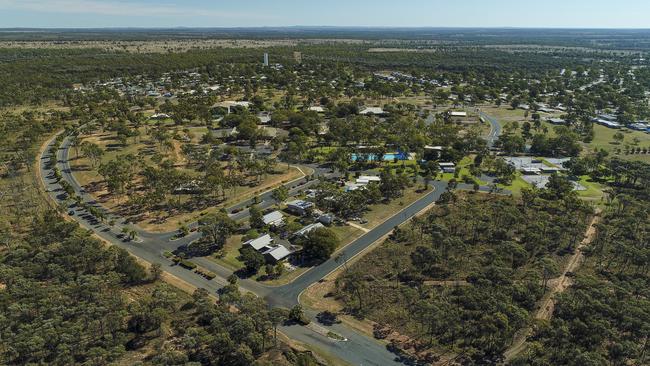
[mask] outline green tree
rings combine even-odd
[[[324,261],[329,259],[339,245],[339,239],[333,231],[327,228],[318,228],[308,233],[304,239],[300,241],[303,247],[303,255],[307,260]]]
[[[219,211],[219,212],[207,215],[199,220],[199,229],[204,236],[210,243],[210,248],[214,250],[220,250],[223,246],[228,238],[234,231],[237,227],[237,224],[224,212]]]
[[[263,219],[263,214],[262,212],[257,205],[254,205],[249,208],[249,220],[251,228],[259,229],[264,227],[265,225]]]
[[[264,256],[260,253],[252,248],[247,247],[241,249],[240,259],[244,264],[247,272],[251,274],[256,274],[264,264],[265,262]]]
[[[288,199],[289,195],[289,192],[287,187],[283,185],[274,190],[272,193],[272,198],[277,202],[275,203],[280,204]]]

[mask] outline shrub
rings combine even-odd
[[[181,259],[179,262],[179,265],[187,269],[189,269],[191,270],[196,268],[197,266],[196,264],[190,261]]]

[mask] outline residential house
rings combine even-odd
[[[323,224],[324,225],[329,226],[333,224],[334,220],[334,216],[331,214],[323,214],[318,217],[318,222]]]
[[[283,225],[284,225],[284,219],[283,214],[279,211],[274,211],[264,215],[262,219],[265,225],[267,225],[275,227],[279,227]]]
[[[324,228],[325,227],[322,223],[318,222],[306,226],[301,229],[297,231],[293,234],[293,237],[305,236],[312,231],[320,228]]]
[[[438,165],[443,173],[455,173],[456,169],[456,167],[454,163],[452,162],[440,162]]]
[[[257,251],[265,251],[271,249],[273,244],[274,239],[268,234],[264,235],[257,238],[249,240],[243,243],[243,246],[247,246],[252,248]]]
[[[292,213],[302,216],[304,216],[315,206],[314,203],[308,201],[300,200],[295,200],[287,203],[287,210]]]
[[[383,116],[388,114],[387,112],[382,109],[384,108],[378,107],[364,107],[359,113],[359,115],[370,115]]]
[[[263,253],[265,260],[269,263],[276,263],[281,261],[290,256],[292,252],[283,245],[277,245],[276,247],[270,248]]]

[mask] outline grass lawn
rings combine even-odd
[[[440,180],[448,182],[454,178],[460,183],[464,183],[463,179],[464,175],[470,177],[481,185],[487,185],[487,182],[482,181],[477,177],[472,176],[468,168],[473,164],[473,160],[472,156],[466,156],[458,163],[456,167],[457,173],[444,173],[439,176]]]
[[[401,197],[393,200],[386,204],[378,204],[369,206],[369,211],[364,214],[363,218],[369,222],[367,224],[359,225],[368,229],[372,229],[411,204],[431,191],[431,187],[426,191],[418,191],[423,188],[421,184],[416,184],[415,186],[409,187],[404,191],[404,195]]]
[[[357,239],[365,233],[361,230],[350,226],[338,226],[334,225],[329,228],[337,235],[337,236],[341,244],[339,248],[342,248]]]
[[[578,183],[588,189],[584,191],[578,191],[578,196],[587,201],[597,203],[602,203],[603,199],[605,195],[603,189],[606,187],[600,183],[592,181],[590,177],[586,176],[582,176],[578,182]]]
[[[226,243],[223,249],[224,257],[218,257],[214,255],[207,257],[209,259],[217,263],[234,271],[244,267],[244,264],[238,258],[239,254],[240,256],[239,250],[242,246],[242,241],[243,235],[234,235],[229,238]]]
[[[629,160],[636,160],[650,162],[650,154],[643,155],[641,154],[633,154],[625,155],[624,153],[626,145],[632,147],[650,148],[650,134],[645,133],[643,132],[624,129],[617,130],[598,125],[594,125],[594,140],[585,146],[588,150],[603,149],[610,152],[610,156],[616,156],[622,159]],[[620,144],[616,144],[613,137],[617,132],[621,132],[624,136],[624,141]],[[635,144],[635,139],[638,139],[638,144]],[[616,153],[620,150],[620,154]]]
[[[509,105],[504,104],[500,106],[493,105],[487,106],[480,106],[481,111],[485,113],[491,117],[496,118],[502,125],[509,122],[521,122],[525,120],[525,110],[517,109],[513,110]],[[531,118],[532,112],[529,111],[529,116],[528,121]]]
[[[516,176],[510,185],[497,184],[497,187],[511,192],[513,196],[517,197],[521,196],[522,189],[531,187],[531,185],[523,179],[520,172],[516,172]]]

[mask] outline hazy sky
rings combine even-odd
[[[322,25],[341,26],[388,26],[475,27],[579,27],[602,28],[650,28],[650,1],[645,0],[414,0],[183,0],[0,0],[0,28],[7,27],[165,27],[188,26],[206,27]]]

